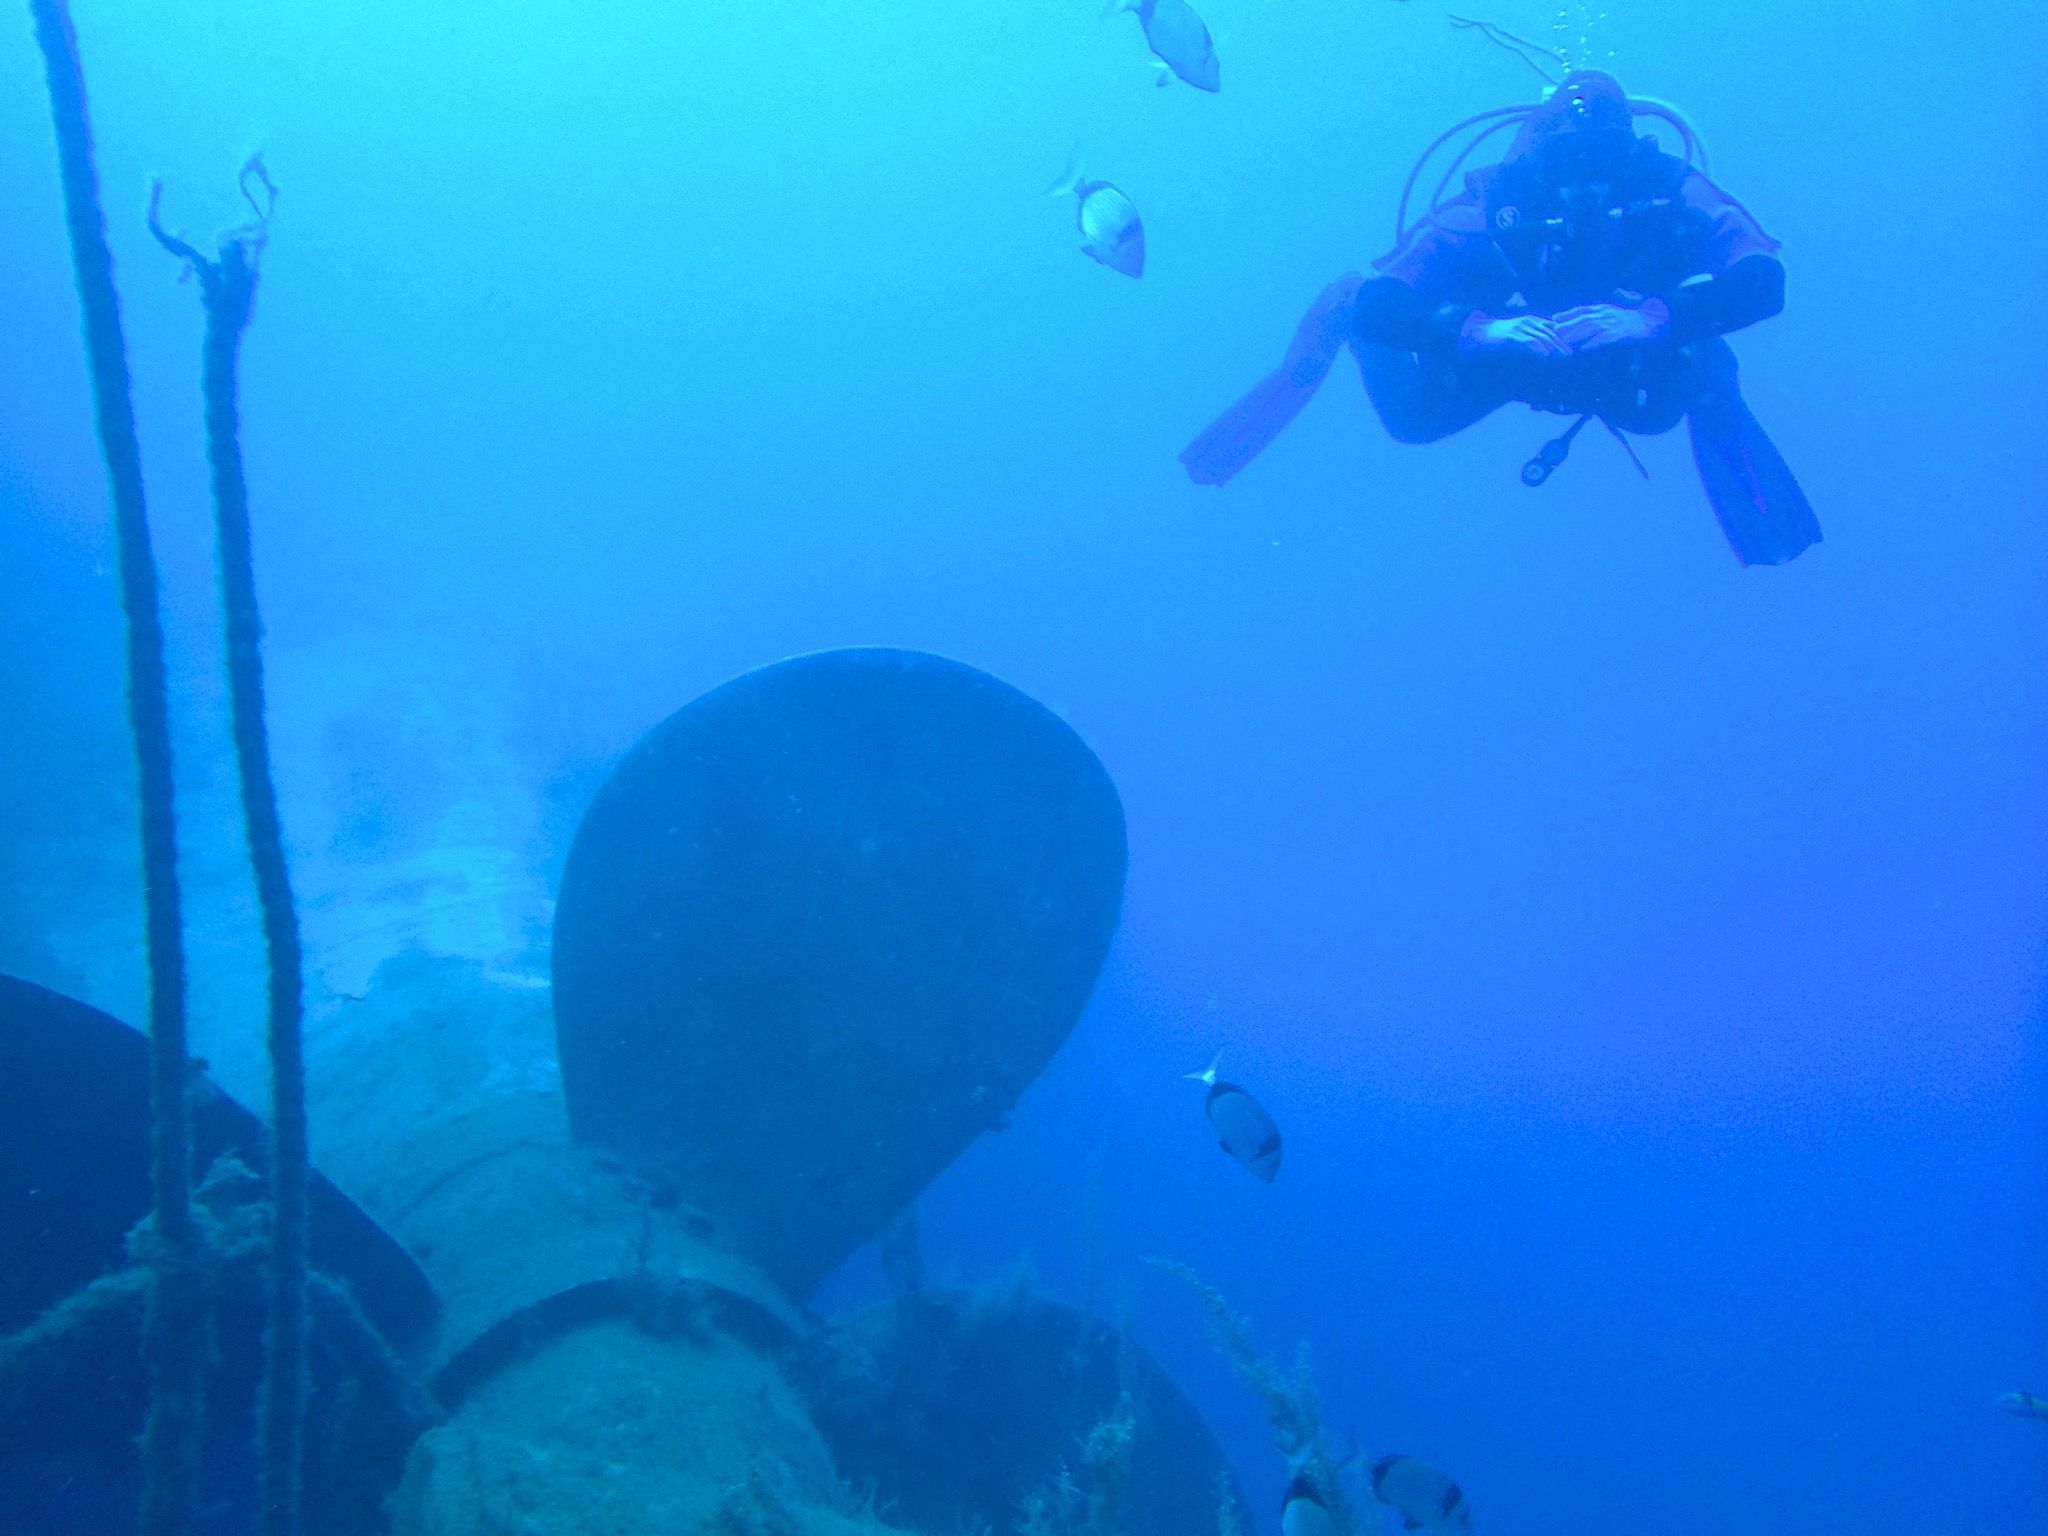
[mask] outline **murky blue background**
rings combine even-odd
[[[1136,24],[1081,1],[775,0],[584,6],[535,0],[170,7],[82,0],[76,8],[130,337],[177,673],[198,946],[244,943],[212,635],[211,554],[195,386],[198,303],[141,229],[149,176],[167,178],[167,219],[197,235],[236,218],[232,170],[259,146],[284,190],[244,364],[244,413],[282,785],[318,965],[347,952],[352,886],[546,888],[590,785],[637,732],[704,687],[786,653],[860,641],[935,648],[991,670],[1059,708],[1102,754],[1126,798],[1133,851],[1126,921],[1096,1006],[1015,1122],[941,1181],[925,1214],[935,1264],[982,1275],[1027,1249],[1056,1293],[1117,1305],[1204,1402],[1269,1511],[1284,1479],[1248,1397],[1207,1355],[1192,1297],[1136,1258],[1170,1253],[1226,1289],[1276,1354],[1312,1340],[1333,1426],[1451,1468],[1489,1532],[1918,1531],[2035,1536],[2048,1506],[2048,1428],[1997,1413],[1997,1392],[2048,1388],[2041,986],[2048,844],[2048,543],[2041,487],[2044,115],[2029,6],[1509,3],[1486,13],[1691,113],[1725,182],[1786,242],[1788,312],[1737,341],[1750,400],[1808,487],[1828,540],[1785,570],[1739,571],[1719,540],[1679,434],[1645,444],[1648,484],[1597,434],[1540,494],[1514,471],[1555,424],[1514,408],[1432,450],[1387,443],[1344,364],[1308,415],[1227,493],[1190,488],[1172,459],[1185,438],[1270,364],[1319,285],[1389,244],[1394,194],[1421,144],[1464,113],[1533,96],[1535,77],[1421,0],[1208,1],[1224,91],[1154,90]],[[141,1018],[117,613],[41,84],[24,17],[0,46],[0,964]],[[1146,216],[1151,268],[1135,285],[1077,256],[1070,206],[1041,198],[1074,143]],[[1214,1153],[1188,1071],[1217,1048],[1284,1124],[1289,1166],[1269,1190]],[[233,964],[201,959],[200,1044],[234,1077]],[[512,953],[536,926],[474,891],[447,898]]]

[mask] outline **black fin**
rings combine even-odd
[[[1731,548],[1743,566],[1782,564],[1821,540],[1822,533],[1811,507],[1784,459],[1730,382],[1693,402],[1688,417],[1689,433],[1700,480]]]

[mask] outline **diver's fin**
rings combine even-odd
[[[1788,466],[1732,383],[1704,394],[1691,407],[1688,418],[1689,434],[1701,482],[1733,552],[1743,566],[1780,564],[1789,561],[1823,537],[1814,512]]]
[[[1323,383],[1350,330],[1352,310],[1361,280],[1357,273],[1346,273],[1323,288],[1297,325],[1281,367],[1264,378],[1207,427],[1181,452],[1180,461],[1195,484],[1222,486],[1248,465],[1304,408]]]
[[[1178,456],[1189,476],[1196,484],[1222,486],[1239,473],[1285,429],[1308,403],[1321,383],[1320,378],[1305,384],[1296,381],[1293,371],[1284,367],[1269,374],[1205,428]]]

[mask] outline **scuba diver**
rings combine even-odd
[[[1347,274],[1325,288],[1302,321],[1282,364],[1201,433],[1180,456],[1195,483],[1222,485],[1244,468],[1306,406],[1346,343],[1355,354],[1368,396],[1390,436],[1402,443],[1438,442],[1514,400],[1576,420],[1521,467],[1524,485],[1540,487],[1563,462],[1586,421],[1599,419],[1642,470],[1625,433],[1660,434],[1686,418],[1701,481],[1737,559],[1745,565],[1787,562],[1822,537],[1814,513],[1781,456],[1740,397],[1735,358],[1724,336],[1782,309],[1784,274],[1773,241],[1743,206],[1708,179],[1698,135],[1671,107],[1628,97],[1616,80],[1595,70],[1571,73],[1538,105],[1497,108],[1453,126],[1424,152],[1401,195],[1395,250],[1375,262],[1376,277]],[[1441,147],[1465,130],[1475,130],[1439,181],[1427,212],[1410,222],[1407,207],[1418,178]],[[1485,139],[1511,126],[1517,131],[1502,161],[1468,172],[1462,194],[1445,200],[1452,179]],[[1643,117],[1658,118],[1677,132],[1683,155],[1667,153],[1634,126]]]

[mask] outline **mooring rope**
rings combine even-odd
[[[232,725],[250,856],[254,870],[269,964],[268,1033],[272,1102],[270,1176],[272,1215],[264,1378],[258,1413],[262,1532],[267,1536],[296,1536],[300,1523],[307,1317],[307,1202],[308,1152],[302,1036],[302,948],[285,854],[267,740],[261,647],[262,627],[255,586],[247,488],[238,436],[238,360],[240,340],[251,316],[261,251],[277,193],[258,157],[242,169],[239,186],[256,214],[253,221],[221,235],[213,260],[163,228],[158,215],[161,185],[153,189],[148,227],[159,243],[198,275],[206,319],[202,374],[208,456],[215,511]]]
[[[185,982],[166,680],[156,578],[118,302],[101,207],[84,86],[66,0],[29,0],[44,60],[99,440],[110,483],[126,629],[129,719],[137,759],[149,982],[152,1230],[148,1251],[151,1280],[142,1347],[152,1387],[141,1447],[144,1483],[139,1523],[143,1536],[176,1536],[187,1529],[195,1502],[203,1429],[208,1308],[203,1280],[203,1244],[192,1212]]]

